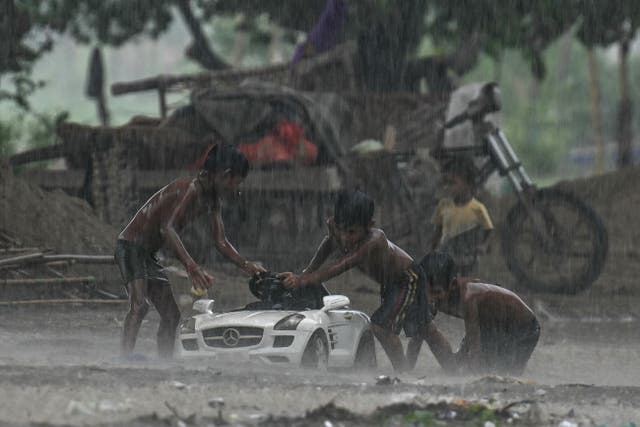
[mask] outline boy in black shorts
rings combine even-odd
[[[249,275],[266,271],[263,267],[249,262],[243,258],[227,240],[221,214],[221,200],[226,193],[234,192],[247,175],[249,168],[248,160],[236,147],[226,144],[212,146],[206,155],[203,168],[197,177],[177,179],[154,194],[140,209],[118,237],[115,254],[115,258],[128,290],[130,307],[125,318],[121,346],[122,356],[131,357],[140,325],[149,308],[148,299],[157,310],[161,318],[157,338],[159,354],[163,357],[171,357],[173,353],[175,334],[180,314],[167,279],[155,258],[156,252],[165,244],[185,267],[195,291],[204,291],[213,285],[214,277],[197,264],[186,250],[178,234],[185,225],[203,213],[210,216],[214,243],[218,251]]]

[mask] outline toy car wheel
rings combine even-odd
[[[354,362],[354,370],[366,370],[375,369],[377,366],[374,337],[372,331],[365,331],[363,334],[358,345]]]
[[[304,351],[301,362],[301,367],[308,369],[315,369],[326,370],[328,362],[328,346],[326,337],[324,332],[319,329],[312,335]]]

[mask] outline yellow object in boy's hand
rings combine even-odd
[[[202,297],[206,295],[207,294],[207,290],[205,289],[198,289],[192,286],[190,291],[193,296],[198,297]]]

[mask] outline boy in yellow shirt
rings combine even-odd
[[[476,267],[478,251],[480,247],[485,245],[493,226],[485,206],[474,197],[477,171],[473,161],[467,157],[458,157],[448,161],[442,168],[443,180],[448,197],[441,199],[432,218],[432,222],[436,229],[431,249],[450,254],[457,266],[459,274],[465,276],[474,271]]]

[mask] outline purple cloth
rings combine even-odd
[[[331,49],[337,44],[339,34],[346,18],[347,9],[345,0],[327,0],[325,7],[319,19],[309,33],[305,42],[297,46],[292,59],[292,66],[296,64],[303,56],[305,48],[305,44],[310,44],[313,48],[315,53],[319,53],[327,51]]]

